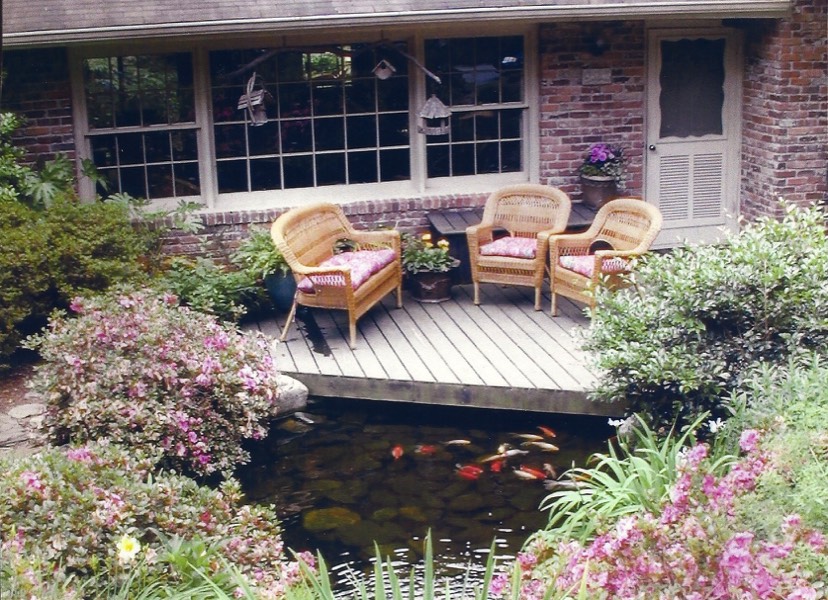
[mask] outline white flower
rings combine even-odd
[[[609,418],[608,421],[608,425],[616,428],[624,424],[624,419],[615,419]]]
[[[140,542],[135,538],[126,534],[120,538],[117,544],[118,556],[119,563],[122,565],[130,564],[136,557],[140,551],[141,547]]]
[[[714,421],[710,421],[707,423],[707,427],[712,434],[715,434],[721,430],[722,430],[726,423],[720,418],[718,418]]]

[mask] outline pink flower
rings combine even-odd
[[[78,314],[83,314],[85,308],[82,297],[74,297],[71,301],[69,305],[70,310]]]
[[[742,451],[749,454],[756,450],[759,437],[759,432],[754,429],[750,429],[743,431],[740,437],[739,444]]]

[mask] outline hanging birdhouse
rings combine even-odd
[[[246,110],[249,117],[249,126],[255,126],[264,125],[267,121],[267,117],[265,105],[265,97],[269,94],[264,88],[260,78],[255,72],[248,80],[245,91],[238,100],[237,110]]]
[[[449,133],[450,129],[450,123],[449,119],[451,115],[450,109],[443,104],[436,96],[432,94],[420,111],[419,116],[422,122],[417,131],[426,135],[445,135]]]
[[[396,68],[389,62],[385,59],[383,59],[374,67],[373,72],[378,79],[383,80],[387,79],[393,75],[396,71]]]

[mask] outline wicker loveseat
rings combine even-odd
[[[386,295],[396,290],[398,307],[402,307],[402,271],[399,233],[395,231],[360,231],[353,229],[339,206],[327,203],[319,203],[289,210],[272,223],[271,238],[288,263],[297,282],[297,291],[280,339],[284,342],[298,305],[348,311],[350,347],[356,346],[356,321]],[[342,240],[348,240],[355,243],[355,251],[336,254],[334,250],[336,243]]]

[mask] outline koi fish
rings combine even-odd
[[[547,473],[543,471],[529,466],[521,465],[519,468],[520,471],[533,475],[535,479],[547,479]]]
[[[545,437],[553,438],[557,437],[555,431],[547,427],[543,426],[538,426],[538,429],[543,433]]]
[[[415,453],[426,455],[432,455],[436,453],[438,449],[435,445],[427,444],[420,444],[415,447]]]
[[[457,439],[453,440],[450,440],[443,443],[448,446],[455,445],[467,445],[471,444],[471,440],[461,439]]]
[[[514,474],[520,479],[529,480],[534,480],[539,479],[533,474],[528,472],[521,469],[513,469]]]
[[[551,477],[557,479],[558,475],[556,469],[549,463],[544,463],[543,466],[543,470]]]
[[[396,445],[391,449],[391,454],[394,458],[394,460],[398,460],[404,453],[404,448],[400,445]]]
[[[489,467],[491,471],[497,473],[501,472],[505,461],[501,459],[495,461],[491,463]]]
[[[458,465],[457,474],[461,477],[468,480],[476,480],[483,473],[483,469],[475,465],[466,465],[462,466]]]
[[[504,458],[509,458],[514,456],[525,455],[529,452],[525,450],[516,449],[509,449],[504,452],[500,455]]]
[[[530,442],[526,442],[521,445],[535,447],[545,452],[555,452],[559,451],[559,447],[552,444],[545,442],[534,441]]]
[[[520,438],[529,441],[540,441],[544,439],[544,437],[536,434],[514,434],[514,437]]]

